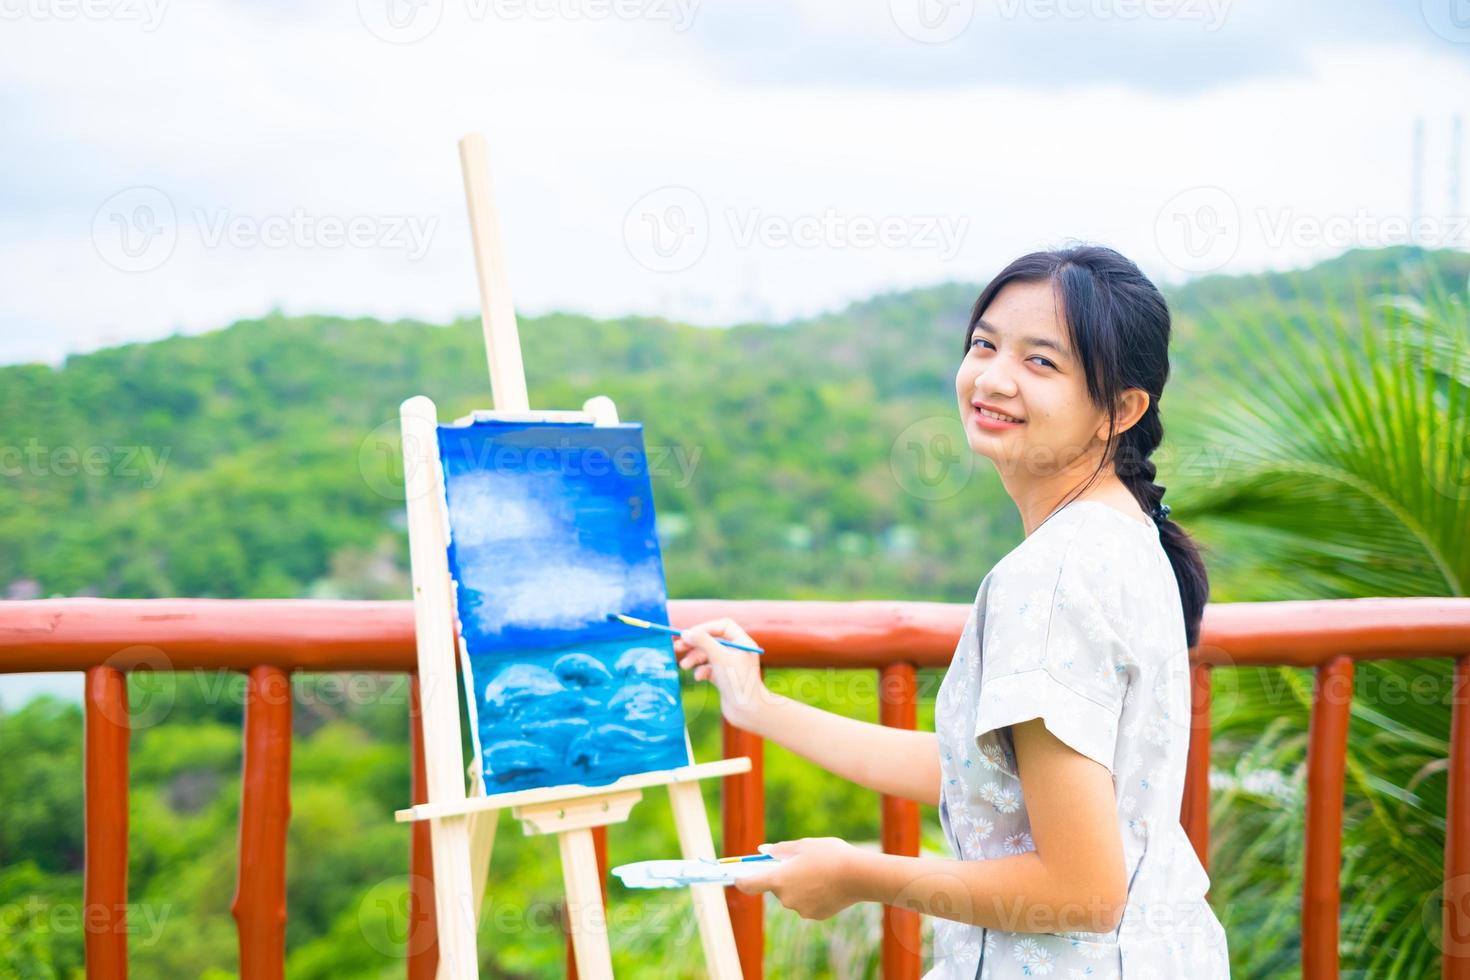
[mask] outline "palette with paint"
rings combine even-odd
[[[770,871],[779,859],[771,858],[753,862],[719,863],[710,860],[690,859],[672,859],[641,861],[623,865],[611,869],[626,887],[640,889],[675,888],[701,884],[731,885],[741,878]]]

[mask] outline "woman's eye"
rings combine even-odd
[[[985,339],[976,337],[971,340],[971,349],[995,349]],[[1029,360],[1035,360],[1048,367],[1055,369],[1056,365],[1048,359],[1040,355],[1035,355]],[[976,348],[981,344],[985,344],[986,348]]]

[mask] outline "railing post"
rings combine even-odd
[[[1201,864],[1208,873],[1209,867],[1209,773],[1211,753],[1211,664],[1197,663],[1191,667],[1191,724],[1187,758],[1186,775],[1180,819]]]
[[[127,976],[127,927],[125,912],[127,902],[129,766],[128,756],[130,729],[126,674],[111,666],[98,666],[86,670],[84,757],[85,860],[83,910],[85,959],[88,977],[94,980],[124,980]]]
[[[277,666],[256,666],[247,674],[237,888],[231,908],[237,922],[242,980],[279,980],[284,977],[286,908],[286,848],[290,806],[289,800],[292,699],[289,674]]]
[[[922,965],[921,922],[918,913],[912,910],[883,906],[882,975],[885,980],[918,980]],[[917,673],[913,664],[899,663],[882,667],[879,672],[880,722],[885,726],[913,730],[917,721]],[[918,802],[884,795],[881,801],[881,834],[883,850],[888,853],[916,857],[919,852],[920,822]]]
[[[406,960],[409,980],[434,980],[438,969],[437,923],[432,854],[431,824],[427,821],[416,821],[411,826],[408,922],[406,932]],[[412,776],[412,800],[415,804],[427,802],[428,796],[421,714],[420,680],[415,671],[410,676],[410,704],[409,718]]]
[[[1341,851],[1348,731],[1353,692],[1354,660],[1338,655],[1316,669],[1307,758],[1306,845],[1302,907],[1302,980],[1335,980],[1339,975],[1339,956]]]
[[[722,816],[722,848],[726,855],[753,853],[765,837],[763,760],[765,743],[762,738],[722,720],[722,751],[725,758],[745,756],[751,760],[750,772],[725,778],[722,782],[721,810]],[[762,895],[746,895],[735,888],[726,888],[725,892],[740,960],[743,980],[760,980],[763,976],[764,942]]]
[[[1470,656],[1462,655],[1455,659],[1452,704],[1449,761],[1449,786],[1447,796],[1447,829],[1442,929],[1443,980],[1470,980],[1470,710],[1466,703],[1470,696]]]

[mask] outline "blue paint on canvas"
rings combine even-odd
[[[605,620],[610,611],[657,622],[667,622],[666,589],[657,537],[642,426],[481,420],[466,426],[441,426],[438,432],[450,528],[449,560],[468,671],[477,744],[489,793],[567,784],[603,785],[625,775],[688,765],[678,676],[670,636]]]

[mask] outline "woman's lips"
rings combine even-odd
[[[1024,422],[1010,422],[986,416],[980,410],[972,408],[973,420],[981,428],[994,431],[1012,429],[1024,424]]]

